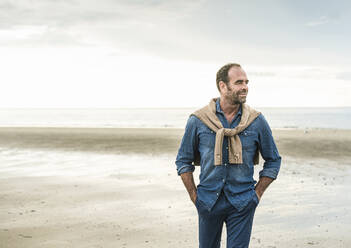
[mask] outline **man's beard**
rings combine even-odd
[[[241,104],[246,102],[246,96],[240,97],[239,94],[243,94],[243,93],[247,94],[247,91],[239,91],[235,93],[234,93],[232,89],[229,89],[227,96],[227,100],[233,105]]]

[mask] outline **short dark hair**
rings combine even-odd
[[[216,75],[216,84],[219,91],[220,91],[219,84],[220,81],[222,81],[227,84],[229,82],[228,71],[233,67],[237,67],[241,68],[241,65],[236,63],[228,63],[220,68]]]

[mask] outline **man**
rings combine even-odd
[[[274,142],[270,128],[263,115],[245,104],[248,91],[248,80],[245,72],[239,64],[232,63],[224,66],[217,72],[216,82],[221,98],[212,99],[209,105],[195,112],[189,117],[176,160],[177,171],[181,178],[189,194],[191,200],[196,206],[199,219],[199,248],[213,248],[220,247],[220,243],[223,224],[226,223],[227,233],[227,247],[234,248],[248,247],[251,233],[254,214],[256,208],[264,192],[269,185],[277,176],[282,161]],[[259,173],[259,183],[253,179],[254,165],[258,163],[258,151],[265,161],[262,169]],[[201,165],[200,181],[196,188],[193,177],[194,165]]]

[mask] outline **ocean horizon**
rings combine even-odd
[[[62,108],[30,109],[3,109],[0,109],[0,127],[66,127],[109,128],[184,128],[188,117],[196,108],[120,108],[116,109],[112,108],[100,108],[96,109],[78,108],[66,109]],[[265,107],[256,109],[261,111],[273,129],[282,128],[311,129],[320,128],[343,129],[351,129],[351,107],[309,107],[303,108],[289,107],[279,108]]]

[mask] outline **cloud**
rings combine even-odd
[[[10,29],[0,29],[0,36],[1,40],[14,40],[19,39],[19,40],[23,39],[27,39],[32,36],[41,34],[45,31],[47,27],[43,26],[32,26],[27,25],[23,26],[17,26],[16,28]]]
[[[5,11],[0,11],[0,30],[4,34],[6,33],[8,38],[0,41],[1,45],[15,46],[32,44],[34,46],[51,45],[56,46],[60,40],[64,41],[62,45],[73,45],[110,46],[124,49],[151,50],[156,47],[161,50],[166,47],[172,47],[183,35],[178,21],[190,15],[193,10],[198,8],[202,4],[203,0],[193,1],[177,0],[165,1],[156,1],[152,0],[144,1],[121,1],[103,0],[98,2],[90,0],[63,0],[59,1],[39,0],[32,2],[17,1],[3,2],[0,6]],[[33,33],[32,29],[44,27],[48,27],[45,32]],[[32,34],[26,36],[26,41],[15,33],[25,33]]]
[[[336,40],[331,42],[320,38],[319,33],[311,32],[310,28],[296,29],[297,24],[312,27],[328,23],[331,18],[330,13],[323,14],[325,6],[319,15],[311,15],[311,19],[316,21],[309,21],[304,14],[302,19],[297,14],[303,8],[305,12],[310,12],[314,5],[304,9],[305,2],[294,9],[279,2],[263,4],[258,1],[248,2],[224,1],[194,0],[196,1],[176,0],[161,1],[157,0],[138,0],[134,1],[122,0],[40,0],[32,1],[14,0],[8,1],[2,0],[0,6],[0,33],[7,34],[6,39],[0,39],[0,45],[6,47],[40,47],[44,46],[61,47],[71,47],[84,46],[111,48],[111,53],[123,51],[127,53],[142,54],[170,59],[191,60],[210,62],[237,61],[241,63],[275,64],[280,63],[296,64],[302,61],[306,64],[319,63],[321,55],[308,48],[312,47],[322,50],[324,55],[330,51],[337,57],[340,46],[335,50]],[[348,60],[351,56],[343,56],[341,60]],[[264,12],[260,11],[263,5],[268,9]],[[33,32],[36,26],[42,32]],[[335,28],[334,33],[341,33]],[[326,60],[332,61],[329,56]]]
[[[326,16],[322,16],[317,20],[308,22],[307,24],[306,22],[306,26],[313,27],[318,26],[329,23],[330,21]]]
[[[336,78],[339,79],[346,81],[351,81],[351,71],[344,71],[336,74]]]
[[[173,0],[169,1],[121,1],[103,0],[99,1],[87,0],[62,0],[58,1],[48,0],[38,0],[33,2],[29,2],[17,0],[18,1],[3,2],[0,7],[9,11],[0,13],[1,27],[8,28],[19,25],[42,25],[64,27],[76,25],[90,24],[94,25],[106,22],[108,24],[111,22],[118,25],[123,25],[129,22],[158,21],[181,18],[190,10],[203,1],[187,1],[183,0],[177,1]],[[178,9],[182,11],[175,11]]]
[[[250,76],[263,77],[273,77],[277,76],[277,74],[273,72],[269,71],[248,71],[248,73]]]

